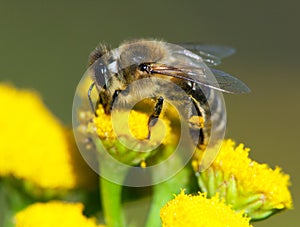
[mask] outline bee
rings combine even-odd
[[[88,91],[88,97],[94,113],[95,109],[91,96],[92,89],[96,87],[99,97],[96,105],[101,104],[106,114],[110,114],[114,103],[117,98],[122,108],[126,108],[129,104],[137,102],[137,100],[148,97],[155,101],[154,107],[148,122],[148,139],[151,135],[151,129],[157,121],[163,109],[166,100],[171,102],[176,103],[181,115],[187,120],[191,134],[197,146],[206,145],[210,137],[213,123],[215,125],[215,129],[220,131],[225,130],[226,120],[226,114],[222,102],[220,92],[234,93],[248,93],[250,90],[242,81],[222,71],[209,67],[219,64],[221,58],[229,56],[235,52],[231,48],[216,46],[189,44],[176,45],[157,40],[140,39],[122,43],[117,49],[110,50],[107,46],[101,45],[94,50],[90,55],[89,60],[89,64],[92,71],[92,78],[93,82]],[[204,119],[204,127],[197,123],[200,116]],[[178,95],[180,90],[184,91],[185,95]],[[171,87],[170,83],[176,85]],[[161,81],[168,81],[164,83]]]

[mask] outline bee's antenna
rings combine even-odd
[[[93,82],[90,86],[88,90],[88,97],[92,110],[93,113],[95,113],[95,108],[93,104],[93,102],[91,96],[92,89],[94,88],[95,84],[95,82]]]

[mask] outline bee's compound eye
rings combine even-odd
[[[96,64],[95,64],[94,68],[94,72],[96,83],[98,86],[105,87],[106,85],[106,79],[108,76],[108,72],[109,72],[107,68],[106,64],[102,63],[104,62],[100,62]]]
[[[116,99],[120,93],[122,91],[120,90],[115,90],[114,94],[113,95],[113,99]]]
[[[141,63],[139,66],[139,70],[143,72],[149,72],[149,68],[148,64],[144,63]]]

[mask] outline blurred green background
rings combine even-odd
[[[102,40],[115,47],[123,40],[133,38],[152,37],[175,43],[188,41],[228,45],[236,48],[237,52],[233,57],[224,60],[220,68],[237,76],[253,90],[250,95],[225,95],[228,117],[227,135],[239,142],[243,142],[252,148],[251,157],[260,162],[266,162],[272,166],[279,165],[292,177],[292,191],[295,209],[291,211],[283,212],[263,221],[254,223],[255,227],[272,226],[296,226],[300,221],[299,208],[300,202],[300,179],[299,150],[300,134],[300,104],[299,73],[300,31],[299,27],[300,15],[298,11],[300,3],[292,0],[282,1],[181,1],[177,0],[169,1],[102,1],[98,0],[80,1],[43,1],[39,0],[15,1],[2,0],[0,4],[0,80],[10,82],[20,87],[32,88],[40,92],[46,104],[65,124],[71,125],[71,115],[72,101],[75,89],[86,68],[87,58],[91,50]]]

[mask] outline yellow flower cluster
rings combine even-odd
[[[292,201],[290,192],[288,188],[290,184],[289,175],[282,173],[279,167],[272,169],[266,164],[260,164],[252,160],[248,157],[250,149],[248,148],[244,148],[243,144],[236,146],[232,140],[226,140],[223,143],[218,155],[212,164],[210,168],[205,171],[198,174],[198,181],[202,190],[208,193],[208,196],[212,196],[217,193],[236,209],[239,210],[243,209],[252,219],[260,219],[268,216],[280,209],[291,208],[292,206]],[[197,169],[197,162],[194,162],[195,169]]]
[[[95,117],[92,125],[95,126],[97,135],[102,141],[105,147],[114,157],[120,161],[130,165],[134,165],[139,164],[144,167],[146,166],[145,159],[154,155],[159,150],[169,151],[173,149],[166,149],[166,147],[176,147],[178,140],[176,133],[172,133],[171,122],[163,113],[162,116],[154,126],[150,128],[150,136],[148,139],[149,133],[148,121],[150,114],[147,112],[143,112],[136,110],[128,111],[124,109],[116,110],[115,113],[109,114],[105,114],[103,107],[100,104],[96,112],[97,116]],[[88,125],[88,131],[92,131]],[[160,156],[163,156],[162,152]]]
[[[13,176],[17,178],[26,180],[28,182],[41,188],[54,189],[58,188],[65,189],[70,189],[79,186],[88,185],[96,179],[94,173],[92,173],[82,159],[77,149],[72,135],[70,130],[63,127],[59,121],[54,117],[44,105],[38,95],[32,91],[26,90],[18,90],[11,86],[0,83],[0,101],[1,105],[0,118],[1,129],[0,134],[0,177]]]
[[[99,105],[97,111],[97,117],[95,117],[94,122],[98,134],[100,138],[107,139],[114,139],[117,137],[116,132],[117,128],[117,133],[121,133],[121,135],[131,135],[135,138],[139,140],[143,140],[148,139],[148,126],[149,114],[133,110],[129,112],[124,110],[118,110],[118,112],[112,115],[106,115],[102,106],[103,105]],[[169,141],[171,135],[171,131],[170,124],[169,120],[163,117],[162,120],[165,123],[161,125],[159,120],[156,125],[151,128],[151,134],[150,141],[160,141],[163,137],[165,142]]]
[[[57,201],[53,201],[46,203],[38,203],[31,205],[25,209],[17,213],[15,217],[15,227],[54,227],[52,226],[61,227],[105,227],[102,225],[96,225],[96,218],[89,218],[85,217],[82,213],[83,209],[83,205],[80,203],[68,203]]]
[[[165,227],[183,227],[181,226],[190,227],[250,227],[249,218],[244,217],[242,212],[237,213],[228,206],[216,196],[210,199],[206,198],[205,194],[200,194],[195,196],[187,195],[182,192],[164,206],[161,210],[160,214],[162,221],[162,226]]]

